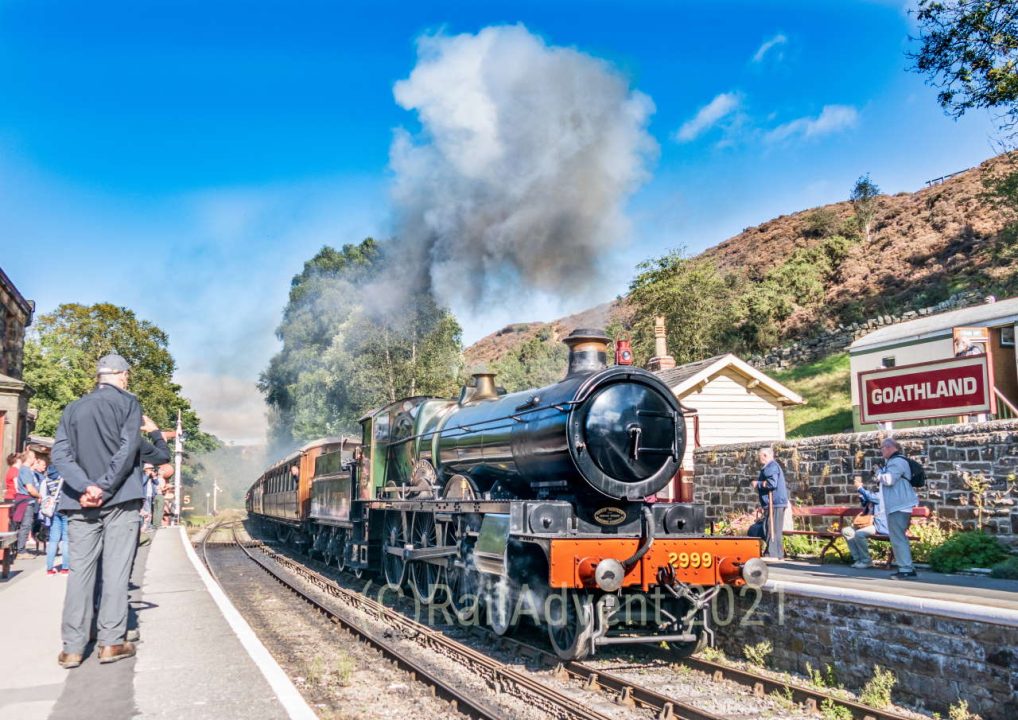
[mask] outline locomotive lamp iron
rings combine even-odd
[[[507,394],[487,369],[478,369],[455,401],[421,396],[400,400],[363,416],[361,442],[339,439],[318,441],[269,469],[249,491],[249,511],[265,520],[282,539],[299,544],[342,568],[381,574],[390,585],[408,585],[422,602],[449,601],[462,621],[485,619],[498,634],[512,632],[525,608],[542,605],[538,613],[556,652],[563,658],[582,658],[606,644],[667,642],[679,655],[694,652],[710,640],[709,606],[722,586],[760,585],[767,579],[756,538],[705,536],[703,505],[655,501],[678,471],[687,444],[684,408],[655,374],[625,363],[607,367],[608,339],[600,329],[577,329],[563,340],[570,349],[565,379],[546,387]],[[281,469],[299,467],[299,481],[294,485]]]

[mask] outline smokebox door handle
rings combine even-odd
[[[642,428],[638,425],[631,425],[628,429],[630,440],[629,452],[631,459],[635,461],[639,459],[640,447],[640,440],[642,432]]]

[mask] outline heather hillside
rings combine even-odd
[[[542,364],[551,363],[537,347],[554,343],[575,327],[598,326],[624,330],[633,337],[640,361],[650,353],[652,315],[659,311],[669,316],[669,345],[679,362],[721,350],[750,354],[803,337],[817,330],[894,311],[931,305],[962,289],[1001,294],[1015,293],[1016,265],[1007,229],[1015,211],[988,192],[988,184],[1014,170],[1013,160],[1000,156],[914,192],[875,196],[867,234],[859,222],[859,207],[848,200],[781,216],[749,228],[694,257],[674,255],[649,260],[638,272],[627,298],[547,323],[515,323],[478,341],[466,350],[467,364],[516,364],[540,354]]]

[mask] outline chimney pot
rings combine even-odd
[[[655,356],[648,361],[648,369],[654,372],[674,368],[676,365],[674,358],[668,354],[665,317],[656,315],[654,328],[655,348]]]

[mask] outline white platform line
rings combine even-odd
[[[292,720],[316,720],[317,716],[304,699],[283,670],[262,643],[246,621],[212,577],[197,555],[182,526],[178,526],[179,536],[187,555],[222,614],[276,695],[278,699]]]
[[[896,595],[884,592],[838,587],[821,586],[809,583],[778,580],[770,580],[763,588],[776,592],[780,591],[788,595],[795,595],[846,603],[866,605],[880,608],[932,615],[953,619],[1013,627],[1018,627],[1018,611],[992,606],[971,604],[953,601],[904,595]]]

